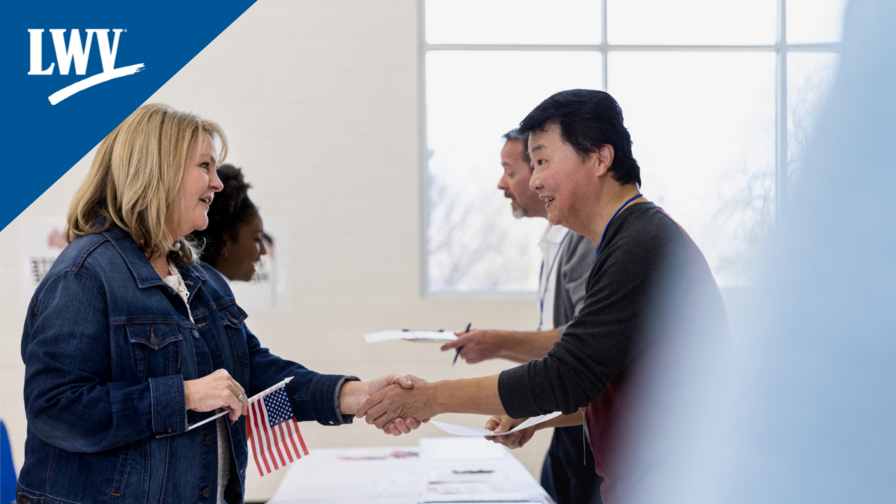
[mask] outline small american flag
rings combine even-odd
[[[261,476],[281,468],[309,454],[308,450],[299,431],[299,426],[289,402],[285,388],[281,388],[251,403],[247,421],[249,442],[252,447],[255,462]]]

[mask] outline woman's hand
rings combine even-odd
[[[238,420],[240,416],[248,414],[248,399],[242,386],[222,368],[202,378],[184,381],[186,409],[201,412],[213,411],[220,407],[229,410],[229,417],[232,422]]]
[[[496,436],[485,436],[486,439],[505,446],[511,449],[519,448],[525,445],[533,436],[538,427],[536,425],[511,434]],[[513,419],[507,416],[493,416],[486,422],[485,429],[498,433],[508,432],[527,419]]]

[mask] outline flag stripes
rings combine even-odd
[[[298,423],[294,417],[272,426],[271,416],[265,400],[259,400],[251,403],[247,423],[249,440],[252,447],[253,456],[261,476],[281,468],[309,454],[308,450],[300,433]],[[283,394],[283,400],[287,401],[285,391],[276,391]]]

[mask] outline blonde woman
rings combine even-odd
[[[245,326],[246,313],[238,306],[224,279],[212,268],[198,261],[197,251],[184,236],[207,227],[207,212],[221,186],[215,169],[227,154],[227,138],[218,124],[162,105],[146,105],[137,110],[101,142],[89,173],[73,199],[68,216],[68,245],[37,289],[29,306],[22,339],[22,354],[26,367],[24,394],[28,423],[25,461],[19,478],[19,502],[99,503],[192,502],[242,502],[248,456],[245,420],[248,398],[290,376],[294,378],[286,387],[297,420],[315,420],[328,426],[350,423],[356,407],[374,392],[396,381],[411,386],[403,377],[388,375],[367,384],[351,376],[319,374],[271,354]],[[229,410],[229,415],[187,432],[188,426],[209,417],[218,409]],[[419,425],[411,420],[392,426],[404,432]]]

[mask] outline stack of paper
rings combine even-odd
[[[366,342],[371,343],[394,340],[426,341],[443,343],[457,339],[453,332],[449,331],[420,331],[398,330],[389,330],[380,332],[367,334],[364,335]]]
[[[505,435],[516,432],[549,420],[561,415],[561,412],[555,412],[550,414],[529,418],[518,426],[510,431],[505,433],[496,434],[492,431],[482,428],[471,427],[441,422],[433,420],[431,423],[448,433],[460,436],[486,436]]]

